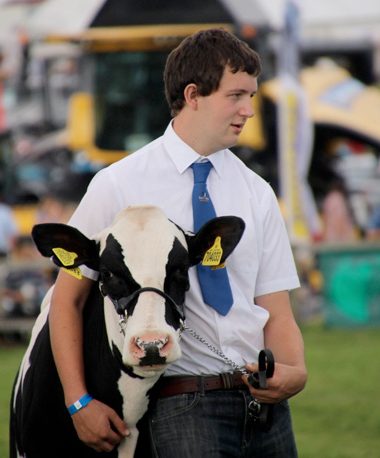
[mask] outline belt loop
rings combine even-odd
[[[200,395],[203,396],[205,395],[205,390],[204,377],[202,376],[198,376],[198,387]]]

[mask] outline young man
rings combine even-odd
[[[184,40],[168,57],[164,75],[166,95],[173,117],[164,135],[133,154],[103,170],[97,174],[69,223],[90,236],[108,225],[119,210],[130,205],[149,204],[160,206],[169,218],[186,230],[194,230],[192,199],[194,179],[192,164],[206,160],[213,164],[206,182],[217,215],[238,215],[245,221],[246,229],[242,239],[228,261],[227,270],[233,303],[228,312],[220,313],[204,302],[195,267],[190,272],[190,288],[186,300],[187,324],[239,366],[246,366],[249,371],[256,370],[258,352],[265,346],[273,351],[277,363],[273,377],[268,379],[268,390],[255,389],[238,383],[230,389],[221,386],[214,390],[199,390],[171,395],[161,395],[149,413],[149,428],[154,456],[167,457],[274,456],[290,458],[297,455],[286,400],[304,388],[306,377],[302,337],[292,314],[288,290],[299,286],[298,280],[285,228],[274,193],[268,184],[243,164],[228,148],[235,145],[246,121],[253,115],[251,99],[256,94],[260,63],[258,55],[245,44],[226,31],[214,29],[198,33]],[[84,376],[81,350],[82,328],[82,308],[96,272],[82,271],[88,277],[79,281],[64,272],[60,272],[53,295],[50,316],[52,346],[67,405],[71,405],[87,392]],[[111,408],[94,399],[72,417],[78,435],[83,441],[97,450],[109,451],[128,433],[127,427]],[[223,359],[185,331],[182,342],[183,357],[165,373],[171,385],[184,376],[207,382],[206,376],[234,371]],[[251,399],[250,393],[260,401],[274,404],[274,422],[269,433],[253,429],[247,413],[247,406]]]

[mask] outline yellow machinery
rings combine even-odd
[[[92,70],[89,83],[91,90],[84,90],[72,95],[69,102],[67,130],[67,144],[71,149],[84,151],[89,160],[105,165],[113,162],[132,152],[162,134],[170,118],[169,111],[165,101],[162,77],[164,64],[168,53],[186,36],[198,30],[208,28],[216,24],[190,24],[188,25],[172,25],[101,28],[96,30],[88,29],[82,34],[81,39],[85,49],[85,57],[87,64]],[[256,116],[247,125],[241,136],[241,145],[263,149],[264,141],[260,124],[260,116]],[[232,29],[230,24],[217,24],[225,28]]]

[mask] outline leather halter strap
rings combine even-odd
[[[115,308],[116,312],[120,315],[124,315],[129,306],[132,301],[138,297],[141,293],[146,292],[153,292],[159,295],[167,300],[173,309],[178,315],[181,320],[184,321],[185,317],[183,308],[174,301],[168,294],[161,290],[157,288],[153,287],[143,287],[138,289],[128,296],[117,299],[112,298],[110,295],[107,295],[112,302]]]

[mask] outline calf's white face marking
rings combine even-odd
[[[134,207],[123,210],[112,226],[97,237],[100,243],[100,279],[106,287],[108,295],[116,299],[126,297],[141,287],[154,287],[163,291],[173,288],[166,293],[184,295],[186,289],[181,282],[185,280],[175,271],[178,264],[179,270],[185,268],[187,279],[187,246],[184,234],[158,209],[153,207]],[[154,292],[147,291],[140,294],[131,308],[126,311],[127,323],[124,336],[120,333],[118,325],[118,316],[109,297],[105,297],[105,314],[107,330],[110,347],[116,346],[121,354],[124,365],[133,367],[133,372],[142,376],[152,375],[162,370],[163,366],[179,358],[181,354],[179,343],[179,327],[170,318],[165,298]],[[182,281],[175,285],[177,277]]]

